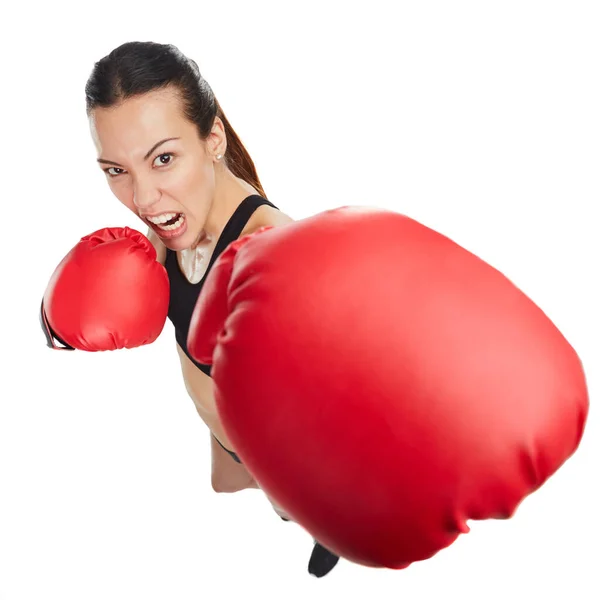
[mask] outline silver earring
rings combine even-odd
[[[221,153],[220,155],[219,153],[216,157],[217,160],[220,160],[222,157]]]

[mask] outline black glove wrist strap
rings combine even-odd
[[[63,341],[52,329],[49,324],[44,308],[43,299],[41,303],[39,319],[42,330],[46,338],[47,346],[52,349],[59,350],[74,350],[76,349]],[[56,344],[55,340],[60,343],[62,347]]]

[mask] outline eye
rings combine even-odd
[[[169,164],[172,162],[173,154],[171,153],[164,153],[159,155],[158,155],[153,162],[154,166],[164,166]],[[159,161],[159,163],[156,162]]]
[[[125,173],[125,170],[117,167],[110,167],[106,169],[103,170],[111,177],[115,177],[123,173]]]

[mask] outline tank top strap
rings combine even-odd
[[[218,240],[209,263],[209,268],[218,257],[227,247],[231,243],[239,238],[250,218],[257,208],[265,204],[277,209],[269,200],[259,195],[250,195],[241,202],[236,209],[225,226]]]

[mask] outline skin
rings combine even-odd
[[[259,193],[255,188],[232,173],[223,161],[216,158],[217,154],[226,155],[227,141],[222,121],[217,117],[207,140],[200,140],[196,126],[184,117],[176,90],[164,89],[126,100],[115,107],[94,109],[89,120],[91,134],[95,145],[100,168],[104,169],[109,187],[118,200],[142,220],[149,227],[147,235],[157,250],[158,261],[164,264],[167,247],[177,252],[179,258],[193,250],[202,254],[201,273],[207,264],[225,224],[245,197]],[[186,388],[202,420],[225,447],[235,451],[217,416],[212,379],[197,368],[176,344]],[[211,481],[214,491],[228,493],[259,487],[245,467],[235,462],[211,436],[212,468]],[[169,212],[184,213],[188,229],[175,239],[164,239],[146,218]],[[282,226],[293,221],[290,217],[269,206],[261,206],[254,212],[241,235],[250,233],[265,225]],[[146,156],[157,143],[167,138],[179,138],[162,143]],[[286,515],[274,505],[276,512]]]

